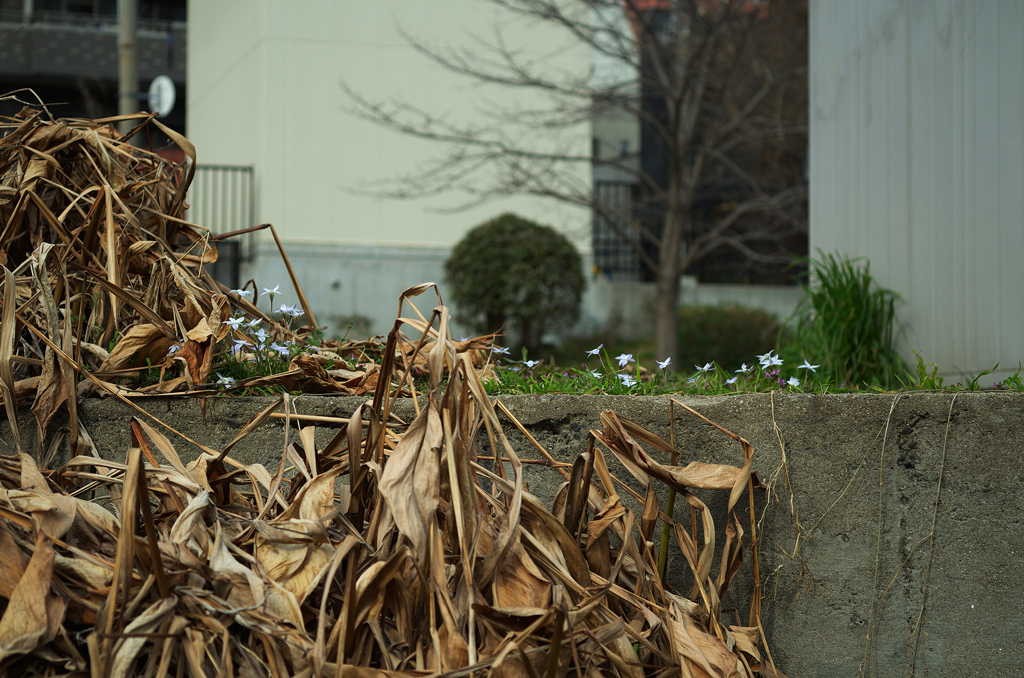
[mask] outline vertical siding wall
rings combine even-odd
[[[907,302],[899,307],[901,353],[911,360],[915,349],[946,374],[975,373],[1001,362],[1000,376],[1024,358],[1024,4],[1018,0],[810,0],[810,232],[812,249],[867,257],[880,284],[898,291]]]

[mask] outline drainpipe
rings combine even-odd
[[[118,115],[137,113],[139,109],[138,78],[136,39],[137,0],[117,0],[118,24],[119,89],[119,98]],[[131,121],[118,122],[118,130],[123,134],[128,132],[135,124]]]

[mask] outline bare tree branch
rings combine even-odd
[[[368,191],[400,198],[457,192],[467,199],[458,209],[482,204],[512,194],[525,194],[585,207],[632,249],[658,282],[656,349],[662,357],[673,356],[679,277],[710,252],[728,247],[753,263],[778,264],[788,255],[771,249],[771,244],[805,236],[806,52],[794,52],[794,44],[806,45],[806,5],[799,0],[775,0],[771,2],[676,0],[491,0],[515,17],[544,23],[622,71],[610,77],[591,68],[575,72],[520,49],[499,29],[490,42],[478,38],[472,48],[435,49],[405,31],[402,35],[417,52],[447,72],[481,84],[532,94],[509,105],[485,100],[486,106],[473,123],[458,123],[400,100],[370,101],[342,82],[354,114],[410,136],[440,143],[448,149],[437,162],[407,176],[380,182]],[[643,158],[661,158],[661,166],[628,158],[598,160],[581,150],[580,134],[597,115],[620,115],[642,128]],[[625,204],[608,204],[579,173],[592,163],[627,179],[637,189]]]

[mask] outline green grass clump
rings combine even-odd
[[[834,383],[889,388],[896,388],[907,371],[907,366],[894,348],[895,306],[900,297],[896,292],[880,287],[870,273],[868,262],[827,253],[818,261],[810,261],[811,282],[804,286],[805,295],[791,320],[793,329],[786,332],[780,343],[779,353],[787,359],[803,358],[821,364],[821,376]]]

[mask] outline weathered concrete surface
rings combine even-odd
[[[864,675],[887,676],[901,676],[920,621],[914,676],[1019,676],[1024,642],[1014,623],[1024,614],[1024,596],[1020,592],[1018,560],[1024,549],[1024,481],[1018,462],[1024,453],[1024,394],[996,393],[913,393],[901,395],[749,395],[715,398],[682,398],[685,403],[755,445],[757,472],[776,492],[762,506],[760,554],[766,632],[775,662],[790,678],[856,676],[864,665]],[[669,402],[667,398],[544,396],[503,397],[503,401],[552,455],[567,462],[586,449],[588,428],[600,428],[599,413],[608,408],[669,438]],[[214,449],[222,448],[268,399],[209,399],[204,410],[196,400],[165,399],[140,402],[147,411]],[[674,433],[682,464],[694,460],[741,463],[741,446],[677,406]],[[129,409],[114,400],[84,402],[80,415],[102,454],[121,459],[129,445]],[[282,420],[271,420],[231,452],[236,458],[277,468],[283,444]],[[295,399],[296,412],[346,417],[362,399],[306,397]],[[562,480],[552,468],[529,466],[525,471],[530,490],[548,502]],[[521,457],[540,458],[532,446],[510,425],[505,428]],[[733,605],[742,607],[749,592],[749,577],[736,583]],[[195,448],[170,436],[185,459],[195,457]],[[413,419],[412,403],[401,403],[395,412],[406,421]],[[35,424],[26,413],[22,428],[29,446]],[[0,427],[0,439],[8,446],[12,440],[5,421]],[[706,497],[721,522],[722,500]],[[334,432],[324,427],[317,433],[322,445]]]

